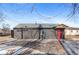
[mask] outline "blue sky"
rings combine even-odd
[[[46,23],[59,24],[57,23],[61,24],[61,23],[65,24],[69,26],[78,27],[79,26],[78,22],[79,24],[79,22],[78,20],[76,24],[76,21],[75,24],[73,20],[71,21],[72,20],[66,21],[68,19],[67,15],[71,13],[72,9],[72,5],[67,3],[63,4],[65,3],[41,3],[37,4],[39,3],[36,4],[32,3],[34,4],[30,3],[32,4],[18,3],[9,3],[5,4],[7,3],[3,3],[1,4],[0,5],[0,13],[3,13],[5,18],[4,19],[6,23],[10,24],[11,28],[15,27],[17,24],[22,23]],[[73,19],[72,17],[71,19]]]

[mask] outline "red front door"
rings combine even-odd
[[[62,38],[62,31],[59,29],[57,29],[57,38],[60,43],[60,39]]]

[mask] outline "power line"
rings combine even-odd
[[[65,21],[74,21],[74,23],[78,21],[75,19],[79,16],[78,15],[77,13],[79,8],[79,4],[77,3],[72,3],[71,6],[71,11],[67,16],[68,19]]]
[[[20,22],[16,20],[13,21],[13,20],[7,20],[6,18],[8,18],[8,13],[7,10],[3,6],[0,7],[2,8],[3,14],[4,15],[4,22],[8,23],[6,21],[11,21],[11,22],[14,22],[15,21],[15,22]],[[5,19],[6,19],[6,20]]]
[[[33,13],[35,11],[38,16],[46,19],[52,19],[52,17],[43,15],[42,14],[38,12],[37,8],[33,5],[32,6],[31,13]]]
[[[60,14],[58,14],[54,16],[46,16],[40,13],[34,4],[30,6],[32,6],[31,12],[29,13],[33,14],[34,11],[38,16],[39,18],[44,20],[45,21],[49,21],[50,19],[50,21],[55,19],[54,18],[58,17]],[[52,10],[51,12],[53,12]],[[64,13],[60,13],[62,14]],[[46,8],[47,8],[47,7],[46,6]]]

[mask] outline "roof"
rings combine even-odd
[[[79,30],[79,28],[68,27],[68,28],[65,29],[75,30]]]
[[[56,28],[67,28],[70,27],[63,24],[58,24],[57,23]]]
[[[14,28],[37,28],[41,25],[40,24],[19,24]],[[43,28],[52,28],[56,26],[56,24],[41,24],[42,29]]]
[[[61,28],[70,29],[77,30],[78,29],[79,31],[79,28],[75,28],[67,26],[63,24],[41,24],[41,26],[43,28]],[[38,28],[40,25],[40,24],[26,24],[22,23],[24,24],[19,24],[14,28]],[[2,32],[1,29],[0,31]]]

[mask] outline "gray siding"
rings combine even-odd
[[[53,32],[56,32],[52,29],[43,29],[44,33],[45,31],[44,37],[45,35],[45,39],[55,39],[56,37],[55,38],[55,33]]]
[[[39,31],[36,27],[36,29],[23,29],[23,39],[39,39]],[[55,35],[55,31],[54,30],[50,28],[51,29],[45,29],[45,28],[41,30],[40,35],[40,39],[55,39],[56,38]],[[14,29],[14,38],[21,39],[22,39],[22,34],[21,29]]]
[[[37,29],[28,29],[27,31],[23,31],[23,38],[26,39],[38,39],[39,35],[39,34]]]
[[[21,39],[21,30],[18,31],[18,29],[15,29],[14,32],[14,38],[19,39]]]

